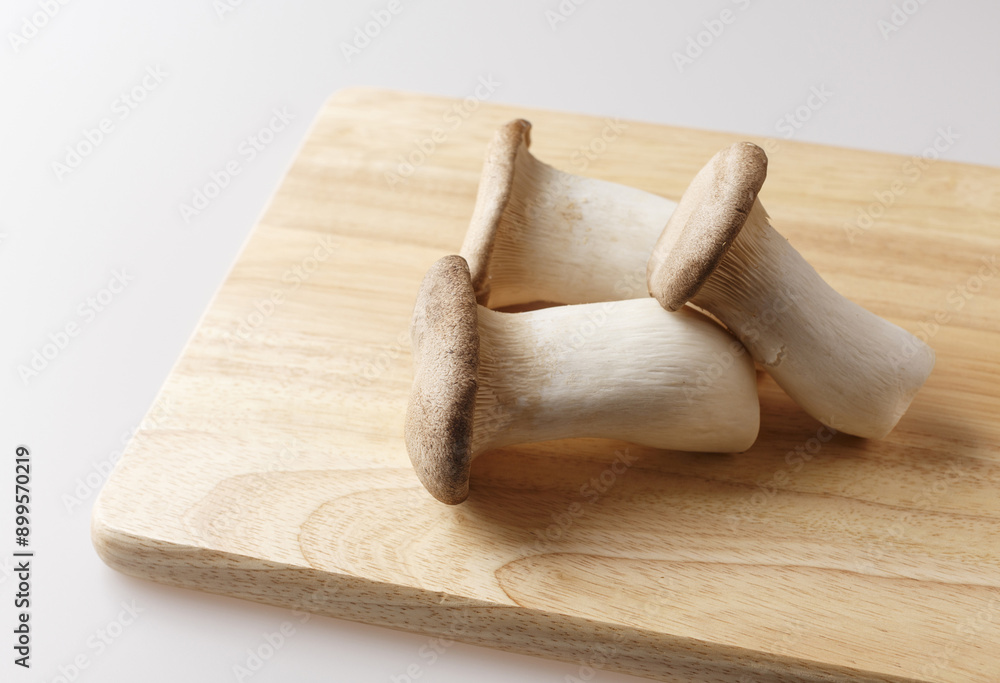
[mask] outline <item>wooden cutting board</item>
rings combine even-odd
[[[515,116],[531,119],[534,154],[561,169],[636,186],[675,199],[711,154],[743,136],[482,104],[368,89],[338,92],[324,107],[292,167],[94,508],[92,538],[104,562],[126,573],[176,585],[671,681],[1000,681],[1000,170],[750,137],[770,153],[769,176],[761,195],[777,227],[844,295],[931,341],[939,359],[930,379],[892,435],[879,442],[838,435],[831,440],[766,377],[761,380],[762,430],[753,450],[737,456],[661,452],[617,442],[581,440],[503,449],[475,461],[470,500],[454,508],[436,502],[417,484],[404,447],[401,428],[412,371],[407,331],[418,283],[432,261],[458,250],[473,206],[484,149],[494,129]]]

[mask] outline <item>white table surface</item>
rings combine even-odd
[[[90,544],[89,513],[105,470],[149,406],[281,178],[317,110],[332,92],[350,85],[370,85],[453,96],[469,95],[482,75],[498,82],[492,101],[801,140],[916,155],[938,140],[945,159],[1000,166],[1000,4],[988,1],[875,1],[715,0],[711,2],[511,1],[395,0],[391,20],[349,63],[341,46],[390,2],[183,0],[167,2],[5,0],[0,15],[0,271],[2,283],[0,442],[7,463],[0,468],[0,681],[401,681],[415,664],[421,682],[581,681],[594,672],[569,664],[455,644],[432,659],[426,637],[320,617],[301,623],[285,610],[166,587],[126,577],[103,566]],[[32,449],[32,669],[13,664],[14,592],[13,458],[19,443]],[[178,208],[235,154],[240,142],[266,124],[276,106],[295,117],[202,214],[185,223]],[[23,373],[35,353],[71,323],[77,331],[36,376]],[[67,154],[106,120],[91,152],[77,159]],[[679,63],[690,39],[705,44],[690,63]],[[599,670],[593,681],[639,680]],[[267,635],[282,631],[286,634],[268,656]],[[140,610],[135,618],[122,610],[123,602]],[[119,99],[134,89],[140,102]],[[247,662],[255,649],[267,657]]]

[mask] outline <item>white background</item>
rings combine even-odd
[[[141,419],[287,167],[315,112],[332,92],[349,85],[371,85],[463,97],[483,74],[500,82],[492,101],[759,135],[783,135],[777,124],[785,115],[801,113],[794,139],[917,155],[948,127],[959,136],[944,158],[1000,166],[1000,2],[908,0],[892,26],[893,7],[888,1],[717,0],[697,3],[588,0],[553,26],[560,0],[477,3],[439,0],[399,0],[402,10],[349,63],[341,48],[387,1],[247,0],[221,16],[213,0],[142,3],[115,0],[67,2],[34,33],[23,24],[39,12],[39,0],[4,0],[0,21],[0,352],[3,363],[0,396],[0,597],[0,681],[105,681],[224,681],[287,619],[296,633],[248,681],[393,680],[418,663],[422,681],[559,681],[582,674],[578,666],[455,644],[432,665],[418,655],[428,638],[320,617],[300,625],[288,611],[161,586],[119,575],[101,564],[89,541],[89,515],[103,463],[115,460],[129,432]],[[13,581],[9,574],[13,546],[12,481],[14,448],[23,442],[33,451],[33,667],[28,673],[12,665]],[[236,153],[239,142],[266,124],[274,107],[285,108],[296,117],[202,214],[187,224],[177,209]],[[79,322],[79,332],[35,378],[18,374],[53,333]],[[76,167],[60,174],[53,167],[106,116],[114,127]],[[92,320],[81,318],[78,308],[107,285],[116,269],[133,280]],[[115,101],[157,67],[165,76],[124,119]],[[719,36],[702,35],[702,53],[680,69],[675,58],[726,8],[732,13]],[[97,635],[132,601],[142,613],[102,650]],[[807,108],[812,87],[830,92],[818,108]],[[595,681],[638,680],[600,670]],[[73,673],[78,656],[88,667]]]

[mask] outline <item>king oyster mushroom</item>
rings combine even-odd
[[[667,311],[679,311],[687,301],[712,314],[742,341],[753,357],[806,412],[827,426],[858,436],[878,439],[888,434],[901,418],[934,366],[935,356],[931,348],[905,330],[885,320],[838,294],[772,226],[757,194],[766,178],[767,158],[761,147],[743,141],[717,153],[695,177],[667,224],[648,262],[647,289]]]
[[[643,296],[647,258],[676,205],[674,201],[630,187],[562,172],[536,159],[529,150],[531,123],[518,118],[497,131],[487,151],[474,211],[460,254],[468,261],[478,302],[492,309],[537,302],[566,304],[598,302]]]
[[[445,256],[429,269],[419,291],[411,328],[415,375],[405,421],[405,444],[419,479],[432,495],[447,504],[461,503],[468,495],[471,462],[482,453],[502,446],[575,437],[604,437],[675,451],[741,452],[753,445],[760,427],[755,367],[738,342],[716,324],[697,312],[667,313],[651,298],[554,307],[523,313],[495,312],[477,304],[469,267],[461,256]]]

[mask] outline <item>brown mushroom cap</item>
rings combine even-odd
[[[471,446],[478,380],[479,362],[478,310],[467,262],[461,256],[451,255],[442,258],[431,266],[421,283],[412,320],[411,335],[415,375],[407,410],[404,435],[408,452],[419,479],[432,495],[448,504],[461,503],[468,495],[472,455]]]
[[[695,295],[716,269],[742,229],[766,177],[768,157],[760,147],[750,142],[739,142],[715,154],[695,177],[685,192],[657,242],[647,266],[647,286],[651,295],[667,310],[678,310]]]
[[[470,271],[477,274],[473,284],[475,291],[485,291],[487,286],[485,282],[488,272],[497,230],[506,207],[511,197],[514,180],[516,157],[522,145],[526,150],[530,145],[531,122],[516,118],[497,130],[488,148],[481,176],[475,208],[462,250],[470,265]]]

